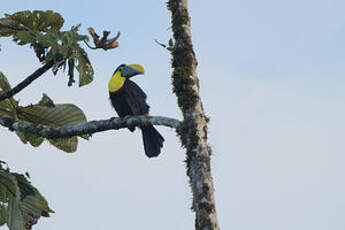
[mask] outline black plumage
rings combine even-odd
[[[130,80],[126,79],[123,86],[115,92],[110,92],[110,99],[113,106],[116,111],[120,117],[124,117],[128,115],[147,115],[149,112],[149,106],[146,102],[147,96],[137,84]],[[145,150],[145,154],[149,157],[154,157],[159,155],[161,151],[163,145],[164,139],[160,133],[151,125],[139,127],[142,129],[143,141]],[[129,127],[129,130],[133,132],[135,129],[135,127]]]

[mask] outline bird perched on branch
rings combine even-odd
[[[108,85],[110,100],[119,117],[124,117],[128,115],[148,115],[149,111],[149,105],[147,105],[146,100],[147,96],[143,91],[137,84],[130,80],[130,78],[136,75],[140,74],[144,74],[144,68],[140,65],[136,64],[132,64],[128,65],[122,64],[116,69],[111,78]],[[155,157],[159,155],[161,151],[163,145],[164,139],[160,133],[151,125],[146,126],[141,126],[142,133],[145,152],[146,156],[151,157]],[[132,133],[135,129],[135,127],[129,127],[129,129]]]

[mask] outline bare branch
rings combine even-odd
[[[127,116],[123,118],[116,117],[106,120],[98,120],[87,122],[82,123],[70,126],[60,127],[50,127],[41,125],[37,125],[29,122],[17,121],[11,118],[4,116],[0,115],[0,125],[4,126],[8,128],[13,131],[21,131],[21,132],[33,134],[40,137],[49,138],[66,138],[74,136],[86,135],[90,135],[94,133],[101,132],[109,130],[114,130],[136,126],[157,125],[165,126],[173,128],[178,129],[180,125],[180,121],[176,119],[166,117],[156,116]]]
[[[21,82],[16,86],[9,91],[8,91],[4,93],[0,94],[0,101],[7,99],[11,97],[16,94],[22,90],[30,84],[48,70],[54,65],[54,61],[50,61],[38,69],[33,73]]]

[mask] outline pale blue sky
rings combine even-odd
[[[306,230],[345,229],[345,166],[344,144],[345,116],[345,20],[344,16],[345,2],[336,0],[245,1],[190,1],[194,45],[199,63],[198,69],[202,96],[206,112],[211,117],[210,130],[210,144],[213,148],[212,167],[215,183],[219,222],[222,229],[251,230]],[[42,219],[34,229],[107,229],[113,226],[123,229],[193,229],[194,218],[190,210],[191,198],[184,166],[184,153],[172,129],[159,128],[166,140],[162,154],[159,158],[150,160],[144,156],[140,132],[132,134],[125,130],[96,134],[89,142],[81,141],[77,153],[68,155],[46,144],[37,149],[20,143],[17,137],[4,129],[0,129],[1,159],[7,161],[12,168],[21,172],[29,171],[33,182],[47,198],[55,212],[50,219]],[[144,65],[147,74],[133,79],[147,92],[152,114],[181,118],[170,84],[170,54],[153,42],[155,38],[163,42],[171,37],[169,13],[165,7],[165,1],[100,1],[87,3],[83,1],[16,1],[3,0],[0,15],[26,9],[50,9],[61,13],[65,19],[65,29],[82,22],[82,33],[91,25],[99,32],[104,29],[122,33],[119,48],[111,51],[88,51],[95,70],[95,80],[90,86],[66,88],[67,76],[60,74],[54,78],[50,72],[17,96],[23,104],[38,101],[44,91],[58,103],[73,102],[83,109],[89,120],[108,118],[115,115],[107,98],[107,82],[115,67],[122,63],[139,63]],[[30,48],[20,48],[1,38],[0,69],[14,85],[39,66]]]

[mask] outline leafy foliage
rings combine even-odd
[[[61,31],[64,21],[61,15],[50,10],[44,11],[23,11],[12,14],[7,14],[2,18],[0,18],[0,37],[12,37],[16,44],[21,45],[30,45],[33,49],[39,61],[45,64],[49,64],[49,69],[53,65],[52,70],[55,75],[61,68],[64,72],[68,64],[69,86],[74,82],[74,69],[76,68],[79,74],[79,86],[83,86],[88,84],[93,81],[94,72],[87,54],[80,44],[80,42],[88,42],[88,37],[78,33],[79,25],[73,28],[69,31]],[[38,220],[42,216],[48,217],[53,211],[49,208],[48,203],[35,187],[31,185],[28,173],[24,175],[12,172],[7,168],[3,168],[4,162],[0,161],[0,227],[6,224],[10,230],[29,230]],[[77,124],[86,121],[86,117],[80,108],[72,104],[56,104],[44,93],[42,99],[36,104],[32,104],[28,106],[22,106],[13,97],[0,101],[0,114],[11,118],[18,121],[30,122],[35,125],[45,125],[51,127],[62,127]],[[50,144],[66,152],[75,152],[78,144],[78,137],[64,138],[46,139]],[[45,139],[32,134],[16,132],[16,134],[24,144],[29,143],[36,148],[43,143]],[[119,36],[119,32],[115,38],[107,40],[106,36],[100,40],[106,45],[97,47],[105,49],[116,48],[118,44],[117,40]],[[11,87],[6,77],[0,71],[0,95],[4,92],[10,91]],[[83,138],[88,139],[88,136],[79,136]]]
[[[55,75],[59,69],[66,69],[66,63],[68,63],[70,79],[68,85],[71,86],[74,81],[73,77],[74,67],[76,66],[79,73],[79,86],[83,86],[92,82],[94,73],[92,66],[84,49],[78,44],[83,41],[88,41],[88,37],[77,33],[79,26],[73,28],[69,31],[60,31],[64,21],[62,17],[59,14],[52,11],[23,11],[10,15],[6,14],[4,18],[0,18],[0,36],[13,36],[14,41],[19,45],[24,45],[29,44],[34,50],[38,59],[42,62],[46,63],[50,61],[54,61],[53,72]]]
[[[76,124],[87,121],[86,120],[85,114],[76,106],[72,104],[55,104],[45,93],[38,104],[26,106],[21,106],[12,98],[10,98],[0,102],[0,114],[5,115],[14,119],[28,122],[39,125],[44,125],[52,127],[62,127]],[[78,137],[72,137],[70,138],[66,138],[48,139],[49,143],[62,150],[69,153],[76,151],[78,143]],[[35,136],[36,135],[19,132],[15,132],[23,143],[30,143],[32,146],[37,147],[43,144],[44,138]],[[6,78],[1,72],[0,75],[0,89],[7,92],[11,87]]]
[[[55,212],[51,209],[50,209],[46,200],[35,187],[31,185],[30,181],[28,180],[28,176],[16,173],[11,172],[7,167],[6,170],[3,166],[4,162],[0,162],[0,226],[7,224],[10,230],[27,230],[31,229],[32,225],[36,224],[38,220],[41,216],[49,217],[49,213]]]
[[[78,42],[88,40],[88,36],[80,35],[73,31],[67,31],[63,32],[57,31],[50,31],[45,34],[43,34],[37,31],[19,31],[17,34],[17,43],[21,45],[24,44],[31,44],[35,50],[37,55],[40,60],[47,62],[52,60],[56,63],[53,68],[54,75],[61,68],[65,69],[68,59],[74,63],[78,62],[77,68],[79,75],[79,86],[83,86],[92,82],[94,73],[93,69],[89,60],[87,54],[83,48],[81,48]],[[73,72],[74,65],[68,67],[73,69],[69,70],[69,74],[72,70]]]
[[[15,36],[18,30],[31,30],[43,32],[47,32],[53,30],[60,30],[63,25],[64,21],[61,15],[50,10],[44,11],[35,10],[34,12],[28,11],[23,11],[15,13],[11,15],[9,14],[5,14],[5,17],[0,19],[0,36]]]
[[[10,98],[2,101],[0,101],[0,115],[6,115],[11,117],[15,117],[15,113],[13,112],[13,108],[17,106],[18,106],[18,102],[13,99],[13,97]],[[0,71],[0,95],[3,91],[5,92],[9,91],[11,88],[11,87],[6,77]]]
[[[79,82],[79,86],[83,86],[89,84],[91,81],[92,83],[94,73],[93,69],[89,60],[87,54],[83,49],[79,47],[78,52],[76,52],[75,57],[78,61],[78,65],[76,67],[80,75]]]

